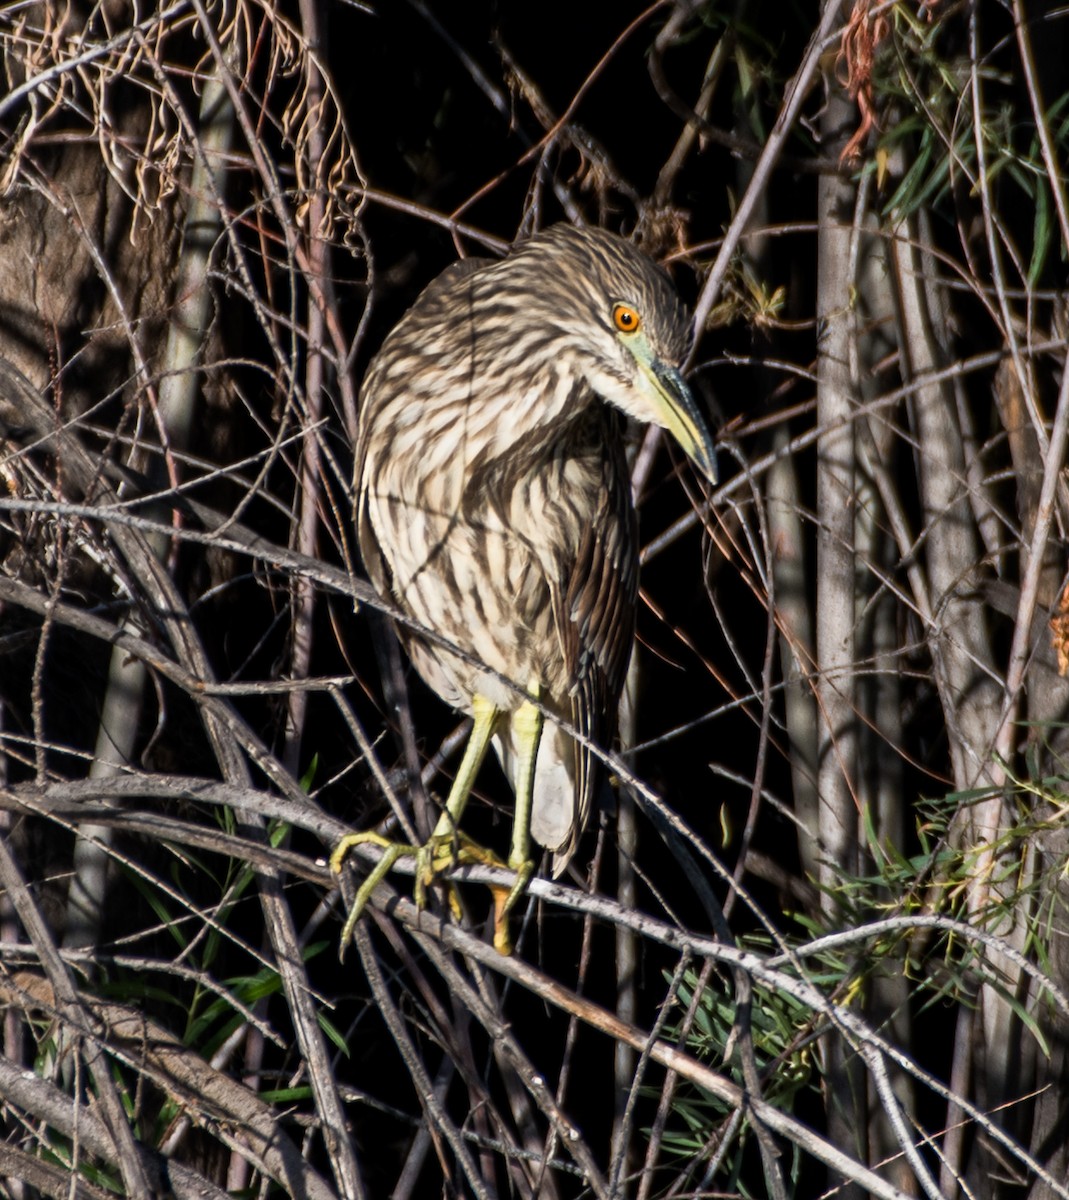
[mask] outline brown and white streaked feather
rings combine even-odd
[[[681,361],[689,332],[686,315],[666,277],[624,241],[598,231],[558,226],[522,244],[505,261],[455,264],[430,284],[386,340],[363,382],[356,469],[357,521],[363,558],[375,586],[412,619],[454,643],[460,655],[400,630],[418,672],[450,705],[470,712],[473,694],[483,694],[506,714],[515,711],[534,682],[548,712],[569,722],[595,746],[610,742],[632,645],[637,587],[637,540],[619,414],[601,401],[588,380],[593,321],[608,322],[612,299],[627,299],[649,314],[649,336],[668,363]],[[532,836],[555,853],[554,873],[564,869],[590,812],[597,776],[596,757],[547,719],[536,765]],[[506,772],[515,784],[516,749],[510,724],[503,722],[494,743]]]

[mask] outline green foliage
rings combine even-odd
[[[814,1061],[811,1048],[812,1013],[804,1004],[789,994],[755,982],[748,1008],[748,1029],[755,1065],[762,1083],[762,1099],[790,1111],[799,1091],[814,1086]],[[728,979],[716,975],[694,1000],[700,977],[692,970],[685,972],[678,989],[677,1005],[683,1013],[693,1009],[693,1020],[684,1040],[684,1017],[672,1023],[666,1033],[690,1053],[724,1073],[742,1088],[748,1090],[741,1058],[739,1031],[739,1004]],[[676,1122],[664,1132],[664,1149],[684,1159],[700,1154],[709,1144],[711,1132],[730,1120],[737,1110],[716,1095],[693,1085],[682,1085],[673,1098],[672,1112]],[[749,1132],[746,1122],[737,1139],[725,1155],[723,1185],[747,1194],[741,1171]],[[771,947],[764,937],[750,938],[747,948],[766,953]]]
[[[925,208],[961,224],[969,211],[979,214],[979,203],[985,190],[999,188],[998,210],[1009,210],[1019,201],[1034,214],[1029,247],[1023,230],[1000,230],[1000,239],[1025,284],[1035,288],[1047,272],[1065,261],[1065,248],[1060,245],[1049,177],[1028,96],[1015,77],[987,59],[973,73],[966,45],[947,50],[944,22],[918,20],[906,5],[894,5],[890,39],[876,56],[873,80],[883,116],[878,153],[865,170],[883,172],[888,162],[897,182],[882,205],[882,214],[896,223]],[[1069,94],[1069,90],[1054,98],[1045,115],[1057,161],[1064,162],[1069,154]],[[983,152],[984,180],[977,178]]]
[[[987,847],[961,835],[976,805],[992,800],[991,789],[961,791],[919,801],[915,807],[915,851],[907,853],[888,839],[879,838],[867,813],[863,816],[872,871],[863,875],[841,874],[832,895],[844,929],[855,933],[831,947],[821,944],[828,930],[821,920],[795,913],[798,934],[774,945],[763,935],[740,940],[745,949],[775,958],[785,983],[777,988],[755,981],[747,1026],[763,1100],[789,1111],[803,1090],[817,1090],[824,1067],[819,1045],[828,1019],[791,991],[791,980],[818,988],[829,1004],[867,1012],[877,978],[890,972],[908,978],[910,1019],[921,1028],[926,1019],[939,1020],[948,1006],[972,1007],[982,986],[991,988],[1005,1001],[1045,1057],[1051,1052],[1034,1008],[1005,983],[984,933],[1003,938],[1011,921],[1028,921],[1025,952],[1048,974],[1050,939],[1063,920],[1052,878],[1034,878],[1026,868],[1038,836],[1063,825],[1069,806],[1069,774],[1013,779],[1002,800],[1017,816],[1003,826],[996,844]],[[716,975],[693,1004],[699,975],[691,969],[677,990],[680,1011],[694,1010],[685,1049],[746,1088],[740,1057],[742,1038],[739,1005],[729,978]],[[680,1157],[707,1151],[713,1131],[725,1128],[734,1108],[709,1092],[690,1086],[678,1088],[672,1107],[675,1123],[664,1137],[664,1145]],[[730,1186],[747,1195],[739,1173],[748,1135],[745,1125],[724,1159]],[[969,911],[967,901],[982,862],[993,863],[988,903],[983,911]],[[890,928],[881,927],[885,917],[913,917]],[[683,1017],[671,1025],[670,1036],[682,1039]]]

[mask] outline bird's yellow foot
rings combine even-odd
[[[456,866],[479,864],[508,869],[506,863],[497,855],[474,842],[462,832],[457,831],[452,833],[435,834],[417,851],[416,876],[414,892],[414,901],[419,909],[425,907],[427,889],[439,874]],[[452,883],[448,883],[450,905],[454,916],[459,920],[462,913],[456,888]]]
[[[535,868],[534,861],[528,860],[514,868],[517,872],[517,877],[511,889],[506,892],[504,888],[493,888],[495,910],[493,943],[498,952],[504,956],[510,956],[513,949],[509,927],[509,915],[513,907],[525,892]]]
[[[348,835],[340,840],[330,856],[329,865],[333,874],[340,877],[347,857],[356,846],[367,844],[379,846],[384,852],[357,891],[340,937],[339,956],[344,955],[356,924],[362,915],[375,889],[401,857],[416,857],[414,901],[421,911],[426,905],[426,893],[435,876],[455,865],[467,862],[483,862],[483,851],[463,835],[434,835],[422,846],[396,842],[378,833],[368,831]],[[455,885],[447,883],[450,909],[458,921],[463,915]],[[505,865],[495,858],[495,865]]]
[[[331,872],[337,876],[341,875],[346,859],[356,846],[366,844],[376,845],[382,848],[384,853],[358,889],[341,934],[338,957],[343,957],[357,922],[362,914],[374,890],[400,857],[418,855],[419,848],[408,844],[395,842],[379,834],[368,831],[348,835],[339,842],[332,852],[329,862]]]
[[[480,846],[461,833],[434,835],[421,847],[395,842],[380,834],[371,831],[346,835],[333,850],[329,862],[332,873],[340,876],[347,858],[356,846],[369,844],[381,847],[384,853],[358,889],[341,934],[339,951],[342,955],[374,890],[401,857],[416,857],[414,898],[417,908],[422,909],[426,906],[427,889],[439,874],[455,866],[476,864],[516,870],[516,879],[511,888],[491,885],[494,904],[494,946],[504,957],[513,953],[509,929],[509,913],[526,889],[534,870],[534,863],[529,860],[519,864],[507,863],[492,851]],[[463,915],[455,885],[448,883],[450,909],[457,920]]]
[[[516,872],[516,878],[511,888],[495,885],[489,885],[494,905],[494,924],[493,945],[501,955],[510,956],[513,950],[509,927],[509,914],[516,903],[524,893],[533,874],[536,865],[530,860],[505,862],[494,852],[482,847],[462,835],[454,860],[457,865],[479,864]]]

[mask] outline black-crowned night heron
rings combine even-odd
[[[330,865],[338,874],[352,846],[370,841],[386,851],[357,894],[342,946],[374,888],[401,854],[415,854],[417,903],[435,872],[455,862],[487,858],[458,832],[464,806],[491,741],[517,797],[508,866],[518,874],[513,888],[496,894],[495,946],[509,952],[508,913],[531,877],[530,838],[553,852],[553,874],[563,871],[584,828],[595,788],[596,757],[555,723],[561,717],[593,744],[604,747],[614,734],[617,708],[633,643],[638,567],[636,522],[622,437],[623,415],[666,428],[709,480],[716,481],[713,441],[678,370],[690,340],[689,318],[665,273],[629,243],[604,231],[558,225],[518,245],[504,261],[458,261],[429,285],[387,338],[362,384],[355,476],[360,549],[375,587],[397,609],[459,650],[458,654],[403,627],[399,633],[420,675],[447,703],[473,717],[473,729],[445,807],[426,846],[399,845],[373,833],[352,834],[335,848]]]

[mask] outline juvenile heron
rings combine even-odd
[[[464,807],[491,741],[517,797],[508,866],[517,873],[512,890],[495,892],[495,946],[509,953],[508,913],[531,877],[530,839],[553,852],[553,875],[562,873],[585,826],[595,788],[596,760],[588,746],[570,737],[552,718],[562,718],[597,746],[611,741],[634,635],[638,567],[636,522],[622,437],[623,416],[666,428],[708,479],[716,481],[714,444],[678,368],[689,344],[689,318],[665,273],[629,243],[605,231],[558,225],[520,244],[502,261],[468,259],[454,264],[429,285],[394,329],[369,368],[361,393],[355,475],[357,535],[373,585],[401,612],[457,648],[458,654],[403,627],[399,633],[419,674],[447,703],[473,717],[471,736],[444,809],[428,844],[414,848],[365,832],[344,838],[330,859],[337,874],[352,846],[370,841],[386,851],[359,891],[343,936],[343,946],[372,891],[401,854],[415,854],[417,904],[435,872],[457,861],[490,860],[458,831]]]

